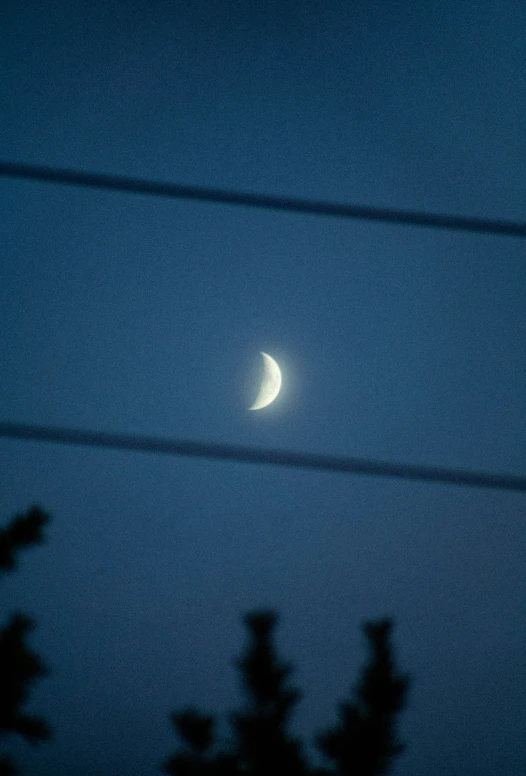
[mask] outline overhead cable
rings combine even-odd
[[[380,222],[404,225],[526,238],[526,223],[511,221],[443,214],[435,214],[415,211],[347,204],[251,193],[208,187],[182,185],[123,176],[92,173],[45,166],[0,161],[0,176],[138,194],[257,208],[259,209]]]
[[[391,463],[358,458],[245,447],[236,445],[199,442],[188,440],[176,440],[154,437],[22,424],[3,422],[0,426],[0,437],[6,438],[139,452],[268,465],[349,474],[358,474],[444,484],[526,492],[526,477],[405,464]]]

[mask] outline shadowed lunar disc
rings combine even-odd
[[[282,378],[280,369],[277,363],[272,357],[265,353],[261,352],[264,362],[264,371],[262,380],[256,400],[249,409],[252,410],[258,410],[267,406],[276,399],[281,389]]]

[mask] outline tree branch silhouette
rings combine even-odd
[[[30,743],[36,744],[49,738],[51,734],[49,726],[44,719],[27,713],[24,708],[28,700],[31,687],[36,680],[46,674],[47,670],[39,657],[27,644],[28,635],[35,625],[27,615],[18,612],[11,615],[6,624],[0,630],[0,736],[4,737],[13,734],[19,735]],[[13,571],[17,568],[18,554],[23,549],[42,543],[44,539],[43,528],[49,521],[48,515],[35,505],[24,514],[15,516],[5,529],[0,529],[0,571],[5,572]],[[4,756],[0,760],[0,776],[12,776],[18,772],[10,757]]]
[[[390,638],[393,623],[388,619],[367,623],[363,626],[371,655],[369,661],[364,668],[356,690],[356,702],[342,702],[339,708],[339,724],[318,737],[318,746],[322,753],[335,764],[339,773],[350,776],[380,776],[388,771],[393,759],[404,751],[396,736],[396,717],[404,707],[409,684],[408,676],[400,674],[395,669]]]
[[[230,716],[233,735],[230,750],[218,752],[214,736],[214,718],[191,708],[172,715],[171,719],[181,745],[174,755],[162,765],[162,770],[170,776],[263,776],[282,773],[289,775],[380,776],[388,771],[394,760],[404,749],[395,736],[397,717],[405,704],[409,683],[408,676],[397,673],[390,638],[393,623],[389,619],[367,622],[363,626],[370,653],[357,687],[357,703],[341,703],[339,724],[317,738],[318,748],[333,765],[330,769],[316,768],[308,764],[302,752],[301,743],[289,733],[288,726],[293,709],[300,699],[300,692],[288,683],[292,670],[290,665],[280,662],[274,646],[273,636],[278,617],[273,611],[256,611],[246,615],[244,621],[249,633],[249,641],[245,652],[237,663],[246,697],[245,707]]]

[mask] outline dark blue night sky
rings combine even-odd
[[[525,658],[526,585],[524,496],[486,490],[1,440],[1,521],[37,501],[53,515],[47,546],[31,552],[3,588],[6,603],[33,613],[38,623],[31,642],[53,671],[33,692],[31,708],[46,715],[54,729],[54,741],[36,750],[15,746],[28,776],[145,776],[176,747],[167,714],[191,702],[218,713],[237,707],[240,696],[233,658],[243,649],[242,613],[259,606],[275,607],[282,616],[277,643],[305,694],[294,721],[306,738],[330,724],[364,657],[359,624],[368,617],[393,616],[398,659],[414,680],[401,732],[409,747],[393,773],[408,776],[520,776],[526,767]],[[278,213],[96,191],[1,178],[0,403],[2,420],[144,434],[519,474],[526,471],[526,260],[523,240]],[[516,0],[467,2],[227,1],[8,0],[0,13],[0,159],[263,193],[494,218],[522,219],[526,197],[526,6]],[[250,413],[260,350],[272,354],[283,367],[284,391],[269,409]]]

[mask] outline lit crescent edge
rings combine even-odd
[[[256,399],[253,405],[248,409],[253,410],[258,410],[267,406],[274,401],[280,391],[282,382],[282,377],[280,369],[277,363],[272,357],[261,351],[264,361],[264,373],[261,385]]]

